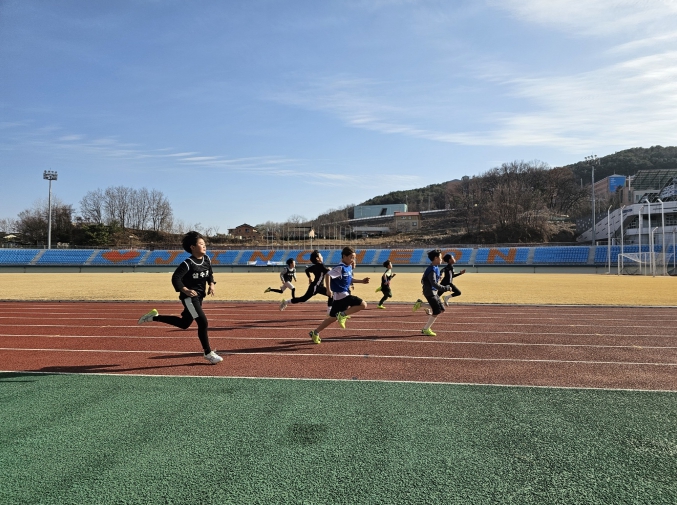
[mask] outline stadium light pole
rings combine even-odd
[[[652,245],[654,243],[654,239],[653,237],[655,233],[658,229],[658,227],[655,227],[654,229],[650,231],[651,235],[651,241]],[[655,262],[654,260],[652,271],[652,276],[655,277],[656,273],[656,267]]]
[[[623,222],[624,214],[623,210],[626,206],[624,205],[620,207],[621,213],[620,227],[621,237],[621,245],[620,264],[619,273],[622,268],[624,249],[624,237]]]
[[[608,207],[607,216],[607,234],[608,238],[607,245],[608,267],[608,274],[610,274],[611,260],[611,237],[610,224],[611,226],[610,219],[610,209],[612,208],[612,204]]]
[[[651,228],[651,206],[648,198],[645,198],[644,201],[647,205],[648,209],[648,227],[649,255],[649,266],[652,272],[654,271],[653,264],[653,240]]]
[[[592,184],[592,245],[595,245],[596,233],[596,228],[595,195],[595,187],[594,189],[595,181],[594,176],[595,164],[599,165],[600,162],[598,156],[593,154],[585,157],[586,162],[591,166]]]
[[[49,181],[48,212],[48,249],[51,249],[51,226],[52,216],[51,197],[51,193],[52,181],[57,181],[58,172],[49,170],[51,171],[43,171],[43,179],[47,180]]]
[[[638,220],[639,225],[638,230],[638,255],[640,270],[640,274],[641,276],[642,261],[641,257],[642,251],[641,239],[642,229],[643,215],[642,215],[644,207],[646,206],[642,205],[639,210],[639,222]]]
[[[657,200],[661,205],[662,228],[662,242],[661,246],[662,250],[663,266],[663,271],[662,275],[667,275],[667,269],[665,259],[665,233],[664,210],[664,202],[658,197]]]

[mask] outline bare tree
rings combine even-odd
[[[32,207],[19,213],[16,227],[16,231],[22,234],[26,240],[36,245],[47,243],[48,229],[49,204],[47,200],[38,200]],[[70,242],[72,227],[73,209],[72,205],[63,203],[58,197],[52,196],[52,239],[57,242]]]
[[[294,214],[288,218],[287,222],[293,224],[300,224],[308,221],[307,220],[304,216],[303,216],[296,214]]]
[[[130,197],[129,227],[138,230],[145,230],[149,221],[150,211],[150,193],[145,187],[138,190],[131,190]]]
[[[171,231],[173,224],[173,213],[171,205],[166,197],[161,191],[153,189],[148,195],[149,212],[148,216],[151,228],[154,231]],[[182,222],[178,222],[183,226],[184,226]],[[184,231],[179,232],[184,234]]]
[[[0,221],[0,233],[10,234],[17,231],[17,220],[12,218],[2,218]]]
[[[106,218],[106,223],[110,224],[114,221],[118,223],[122,228],[128,227],[128,222],[131,210],[133,189],[122,186],[107,187],[104,193],[104,207]]]
[[[96,224],[104,224],[104,207],[105,199],[103,191],[100,189],[87,192],[80,202],[80,215],[85,222]]]

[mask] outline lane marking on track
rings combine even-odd
[[[610,392],[655,393],[665,393],[674,394],[675,390],[647,389],[611,388],[593,387],[557,386],[537,385],[460,382],[436,381],[418,381],[347,378],[297,378],[275,377],[200,375],[143,374],[135,373],[87,372],[36,371],[23,370],[0,370],[0,374],[14,374],[18,373],[30,375],[64,375],[87,376],[128,377],[188,379],[223,380],[252,380],[275,381],[308,381],[331,382],[357,382],[393,384],[451,386],[471,387],[524,388],[567,390],[601,391]]]
[[[523,359],[503,358],[442,357],[424,356],[357,354],[319,353],[291,353],[269,352],[240,352],[218,351],[222,356],[229,355],[235,356],[239,355],[258,356],[297,357],[318,357],[376,359],[426,360],[433,361],[461,361],[539,363],[572,364],[597,365],[638,366],[670,367],[677,366],[677,363],[630,362],[572,360]],[[82,350],[70,349],[0,348],[0,351],[17,352],[72,352],[130,354],[194,354],[199,356],[202,354],[192,351],[160,351],[138,350],[102,350],[88,349]]]
[[[571,327],[597,327],[603,323],[606,328],[653,328],[657,325],[674,321],[673,317],[662,319],[658,318],[642,319],[632,318],[633,323],[645,323],[641,324],[628,325],[617,319],[577,318],[578,324],[570,324],[571,318],[567,317],[556,318],[552,317],[536,318],[522,318],[534,322],[516,323],[507,323],[503,318],[495,317],[472,317],[453,315],[453,322],[441,320],[438,324],[472,325],[489,323],[489,320],[499,320],[501,326],[537,326],[552,325]],[[216,317],[208,313],[207,315],[212,325],[217,323],[226,324],[257,322],[263,326],[267,324],[277,324],[282,320],[292,321],[299,318],[287,319],[282,318],[260,319],[249,319],[221,317]],[[121,318],[107,317],[84,317],[79,315],[71,317],[48,317],[32,318],[35,320],[62,321],[62,320],[75,322],[80,321],[111,321],[120,322],[126,320],[126,316]],[[0,316],[0,319],[19,321],[22,326],[46,326],[33,324],[29,325],[24,324],[26,317],[12,316]],[[360,320],[376,320],[385,321],[386,318],[366,314],[360,316]],[[397,321],[401,324],[421,324],[420,321]],[[135,322],[138,318],[134,318],[129,321]],[[609,324],[605,322],[612,322],[616,324]],[[411,316],[412,320],[417,316]],[[480,321],[471,321],[475,319]],[[306,316],[299,314],[301,317]]]
[[[542,312],[534,313],[508,312],[502,313],[491,309],[491,315],[478,315],[451,307],[447,309],[459,317],[474,319],[503,319],[507,316],[515,317],[519,316],[523,319],[552,320],[570,319],[574,317],[599,321],[623,322],[617,317],[609,317],[608,310],[603,313],[565,313],[560,317],[552,317],[550,311],[542,313],[545,317],[536,317]],[[115,309],[94,308],[89,307],[69,312],[51,312],[46,314],[44,310],[34,309],[29,310],[20,308],[9,311],[0,310],[0,318],[9,318],[18,317],[22,314],[29,315],[44,315],[48,316],[57,315],[80,315],[84,312],[95,312],[105,313],[109,312],[113,315],[129,312]],[[214,316],[232,316],[234,309],[238,314],[247,313],[262,315],[279,312],[276,306],[274,310],[266,311],[245,309],[240,306],[229,309],[223,311],[204,306],[206,314]],[[647,313],[646,310],[636,309],[632,312],[640,312],[639,317],[648,318],[652,320],[669,321],[673,320],[672,315],[663,313],[659,314]],[[317,315],[321,311],[297,309],[290,313],[306,315],[312,314]],[[362,317],[369,318],[382,319],[385,314],[379,312],[378,315],[365,313]],[[628,309],[622,312],[623,320],[628,320]],[[392,310],[399,315],[409,312],[408,310]],[[171,312],[180,312],[179,307],[172,307]],[[144,312],[145,308],[138,311],[141,316]],[[523,316],[528,313],[528,317]]]
[[[619,338],[618,333],[583,333],[561,332],[535,332],[480,330],[447,330],[438,328],[444,324],[440,324],[435,327],[436,333],[442,333],[453,334],[457,333],[466,334],[472,333],[506,335],[541,336],[561,336],[594,337],[608,337]],[[246,327],[244,328],[238,327],[220,328],[211,324],[210,329],[210,339],[213,333],[223,331],[232,332],[236,331],[269,330],[283,330],[307,332],[310,327],[276,326]],[[45,327],[52,328],[104,328],[108,329],[119,328],[139,328],[139,325],[115,325],[93,326],[69,325],[11,325],[17,328]],[[416,329],[363,328],[349,327],[345,329],[350,332],[376,332],[417,333]],[[648,334],[623,335],[624,338],[677,338],[677,335],[670,335],[652,333]],[[145,329],[167,330],[167,326],[150,326],[144,325]],[[229,338],[226,336],[213,335],[217,338]],[[452,322],[446,326],[455,326]],[[177,329],[172,331],[190,331]],[[136,338],[134,335],[128,338]],[[651,329],[656,328],[652,325]],[[338,329],[334,326],[333,330]]]
[[[22,327],[29,328],[137,328],[141,325],[135,324],[113,324],[91,325],[57,324],[21,324]],[[281,326],[268,326],[269,322],[273,324],[279,324],[281,320],[262,321],[258,319],[241,319],[224,322],[236,322],[242,323],[255,322],[261,324],[257,328],[269,330],[274,329],[283,329],[306,330],[309,328],[303,327]],[[478,326],[478,323],[461,323],[454,321],[440,321],[435,326],[435,331],[441,326]],[[619,328],[652,329],[656,329],[656,323],[647,325],[619,325]],[[557,326],[564,326],[568,328],[599,328],[599,325],[585,324],[563,324]],[[413,331],[407,330],[381,328],[367,329],[350,327],[350,330],[359,331]],[[521,327],[525,326],[534,327],[540,327],[545,325],[539,324],[501,323],[501,327],[511,326],[512,327]],[[422,321],[398,321],[398,325],[420,325]],[[223,320],[212,320],[209,327],[217,327],[224,324]],[[230,330],[236,330],[243,329],[250,330],[253,328],[240,328],[236,325],[230,324],[227,329]],[[617,336],[616,334],[610,333],[594,333],[594,335],[604,335]],[[152,328],[155,326],[150,326],[143,325],[148,328]],[[318,317],[317,322],[321,321]],[[667,328],[661,328],[662,331]]]
[[[677,346],[664,346],[632,345],[570,344],[548,343],[504,342],[470,341],[453,341],[420,339],[414,340],[406,340],[394,338],[362,338],[346,340],[340,337],[334,338],[325,338],[327,342],[339,342],[343,343],[358,342],[389,343],[418,344],[475,345],[504,346],[574,348],[625,349],[639,350],[654,349],[668,350],[677,349]],[[20,337],[66,339],[118,339],[135,341],[144,339],[157,340],[163,339],[172,340],[185,340],[186,336],[135,336],[113,335],[52,335],[30,334],[0,334],[0,337]],[[210,340],[221,339],[248,341],[292,341],[311,344],[307,338],[241,337],[221,337],[210,335]]]

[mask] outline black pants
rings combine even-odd
[[[378,305],[382,307],[383,304],[387,299],[392,297],[392,293],[391,289],[387,286],[382,285],[382,289],[381,289],[383,296],[381,300],[379,301]]]
[[[194,297],[181,300],[184,307],[181,317],[160,315],[153,318],[153,320],[159,322],[171,325],[183,329],[189,329],[194,319],[197,323],[198,329],[198,337],[203,348],[205,355],[211,352],[208,335],[208,320],[202,309],[202,297]]]
[[[461,294],[461,292],[453,283],[450,285],[451,289],[451,296],[454,297],[462,295]]]
[[[445,285],[449,285],[451,289],[451,297],[461,296],[461,291],[452,283],[450,284],[443,284]]]
[[[325,286],[319,286],[315,287],[314,285],[310,285],[307,290],[305,294],[300,297],[292,298],[291,302],[292,304],[303,303],[307,301],[311,298],[317,294],[321,294],[322,295],[327,296],[327,294]]]

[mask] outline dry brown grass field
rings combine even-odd
[[[469,273],[457,278],[455,283],[464,294],[453,301],[460,303],[513,304],[618,305],[645,306],[677,306],[677,278],[583,274],[547,274]],[[0,275],[1,300],[41,300],[64,301],[75,300],[106,301],[146,300],[150,301],[177,300],[177,295],[170,284],[171,273],[4,273]],[[278,302],[284,297],[276,293],[263,294],[266,287],[280,287],[278,273],[263,273],[216,273],[216,295],[213,300],[265,301]],[[392,280],[393,302],[414,302],[420,295],[420,273],[400,273]],[[357,284],[354,293],[369,302],[377,302],[381,294],[374,291],[379,285],[379,273],[364,274],[357,272],[357,279],[370,274],[370,285]],[[301,274],[296,284],[298,296],[305,292],[308,284],[305,275]],[[312,299],[324,302],[323,296]]]

